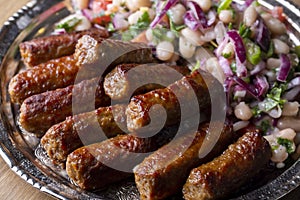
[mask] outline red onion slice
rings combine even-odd
[[[291,63],[289,57],[285,54],[280,54],[280,57],[281,63],[277,77],[277,80],[282,82],[286,82],[286,78],[287,78],[291,68]]]

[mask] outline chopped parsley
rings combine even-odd
[[[261,112],[262,114],[262,110],[260,110],[258,106],[254,106],[256,107],[253,107],[251,111],[252,111],[253,116],[256,117],[260,116]]]
[[[82,20],[75,17],[73,18],[71,18],[71,19],[64,22],[60,23],[56,25],[56,29],[65,29],[65,31],[69,32],[73,30]]]
[[[286,100],[281,98],[281,97],[284,92],[286,88],[286,85],[283,85],[283,84],[278,87],[273,87],[272,89],[265,99],[262,103],[263,111],[267,112],[278,106],[280,106],[280,108],[283,108],[283,106],[286,101]]]
[[[170,11],[168,11],[167,13],[167,17],[168,16],[170,20],[169,19],[170,26],[170,30],[177,36],[175,37],[179,37],[180,35],[180,33],[179,32],[187,26],[183,24],[184,25],[177,25],[170,19],[172,19],[172,15]]]
[[[267,120],[263,120],[259,126],[258,128],[260,128],[263,132],[264,133],[265,133],[272,127],[269,121]]]
[[[175,37],[179,37],[180,33],[179,32],[187,26],[183,25],[175,25],[173,21],[170,21],[170,30],[177,36]]]
[[[222,56],[227,59],[231,57],[232,55],[232,53],[230,52],[228,53],[222,53]]]
[[[239,27],[239,31],[238,31],[240,36],[243,38],[250,38],[251,34],[251,30],[249,26],[248,28],[245,24],[241,23]]]
[[[128,30],[123,32],[122,35],[122,40],[127,41],[131,40],[137,36],[145,29],[149,27],[150,23],[151,22],[150,17],[148,12],[144,12],[140,18],[138,20],[136,24],[130,26]]]
[[[232,2],[232,0],[224,0],[220,2],[219,5],[217,9],[217,13],[219,14],[222,10],[225,10],[229,9]]]
[[[192,69],[192,73],[193,72],[199,69],[201,65],[200,61],[198,59],[196,63],[193,67]]]
[[[279,137],[278,139],[277,137],[277,142],[278,144],[286,147],[287,153],[289,153],[289,154],[294,152],[295,151],[293,143],[293,141],[283,138]]]
[[[151,22],[149,14],[146,10],[138,20],[136,24],[132,25],[131,28],[139,29],[143,29],[149,27],[149,26]]]

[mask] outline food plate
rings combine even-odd
[[[38,145],[39,141],[34,137],[21,131],[17,125],[18,107],[11,103],[7,90],[9,80],[24,66],[20,61],[20,56],[18,48],[18,44],[25,40],[49,34],[54,23],[71,13],[67,2],[56,0],[49,1],[45,0],[38,1],[34,0],[23,7],[16,13],[5,23],[0,32],[0,71],[1,93],[0,139],[0,154],[12,170],[29,183],[40,190],[60,199],[118,199],[127,200],[140,199],[133,180],[129,180],[110,186],[107,188],[93,193],[82,190],[71,183],[64,172],[50,165],[44,153]],[[283,170],[278,170],[251,191],[244,192],[235,198],[239,199],[277,199],[285,195],[295,188],[300,186],[300,158]],[[300,45],[300,9],[288,1],[280,0],[260,0],[259,2],[264,6],[271,9],[274,5],[279,5],[283,7],[285,13],[288,17],[287,26],[290,32],[290,36],[292,40],[296,45]],[[181,199],[181,197],[173,197],[176,199]]]

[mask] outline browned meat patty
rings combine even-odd
[[[119,135],[113,138],[97,143],[82,147],[74,151],[70,154],[68,156],[66,164],[66,170],[69,177],[82,189],[91,190],[98,189],[107,186],[112,183],[122,180],[132,175],[132,170],[136,164],[141,162],[147,154],[152,152],[168,142],[176,132],[166,132],[162,131],[161,133],[149,138],[140,138],[131,134]],[[121,168],[125,170],[118,170]]]
[[[106,107],[101,107],[94,111],[89,112],[69,117],[64,121],[60,123],[53,125],[46,133],[41,139],[41,145],[46,151],[49,157],[57,164],[61,164],[65,162],[69,153],[84,145],[100,142],[108,138],[114,137],[119,134],[123,134],[126,129],[126,119],[125,113],[126,105],[116,105],[112,106]]]
[[[77,114],[91,111],[101,106],[106,106],[110,105],[110,98],[104,93],[103,88],[102,80],[95,79],[87,80],[80,82],[80,83],[63,88],[34,95],[26,99],[22,104],[20,110],[19,123],[24,130],[34,133],[38,135],[42,135],[53,125],[60,122],[65,120],[69,116],[73,114]],[[90,95],[94,93],[93,99],[87,98],[92,96]]]
[[[192,169],[201,164],[209,161],[220,154],[221,154],[224,149],[233,142],[234,135],[231,126],[222,124],[221,122],[210,123],[212,126],[216,126],[219,128],[223,128],[222,130],[218,129],[219,132],[211,133],[213,129],[209,129],[209,123],[202,124],[196,133],[190,133],[179,138],[164,146],[149,156],[140,164],[134,168],[135,180],[138,189],[140,193],[140,199],[155,200],[164,199],[169,196],[180,192],[191,170]],[[216,141],[216,143],[211,151],[205,156],[200,158],[199,153],[203,143],[208,141],[204,138],[208,137],[208,134],[220,134],[220,137]]]
[[[188,200],[215,199],[224,198],[233,193],[246,183],[263,169],[266,167],[271,157],[271,149],[268,143],[259,132],[247,132],[235,143],[229,146],[229,148],[221,155],[212,161],[192,170],[183,189],[184,198]]]
[[[71,56],[67,56],[47,61],[49,62],[39,64],[38,66],[31,68],[23,72],[19,73],[12,78],[9,84],[9,88],[8,89],[10,96],[12,102],[21,104],[27,97],[44,92],[55,89],[59,88],[63,88],[73,84],[75,80],[78,71],[78,67],[76,64],[76,60]]]
[[[77,64],[84,70],[87,70],[100,76],[104,76],[112,70],[116,66],[119,64],[134,63],[141,64],[148,63],[157,62],[157,60],[154,56],[151,48],[145,44],[129,42],[125,42],[117,40],[105,39],[105,40],[99,37],[94,37],[86,35],[81,38],[78,41],[74,55],[74,57],[78,60]]]
[[[223,89],[220,83],[207,72],[202,72],[196,71],[189,75],[186,76],[165,88],[161,89],[157,89],[144,94],[133,96],[126,111],[127,119],[127,127],[129,131],[136,131],[150,124],[154,127],[159,125],[161,123],[162,107],[163,107],[167,115],[165,123],[166,126],[178,123],[183,118],[182,111],[185,111],[189,117],[203,109],[208,109],[210,106],[210,100],[209,89],[216,90],[219,88]],[[159,105],[161,106],[154,106]]]
[[[89,30],[82,31],[58,35],[54,35],[42,37],[23,42],[19,45],[21,56],[26,66],[31,67],[35,66],[41,63],[43,63],[49,60],[73,54],[74,53],[76,44],[79,38],[80,38],[84,35],[88,35],[106,38],[109,37],[108,31],[104,29],[91,29]]]
[[[104,88],[105,92],[111,99],[116,100],[128,100],[131,96],[148,92],[155,89],[163,88],[181,78],[181,75],[188,75],[190,72],[187,67],[175,66],[169,66],[165,64],[146,64],[142,65],[134,64],[119,65],[107,75],[104,80]]]

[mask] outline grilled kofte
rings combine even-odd
[[[104,93],[103,88],[102,79],[95,78],[90,80],[86,80],[74,85],[71,85],[67,87],[34,95],[26,99],[22,104],[20,109],[20,113],[19,122],[22,128],[29,132],[34,133],[38,135],[42,135],[53,125],[60,122],[65,120],[69,115],[81,113],[91,111],[101,106],[108,106],[110,103],[110,98]],[[88,97],[95,97],[92,99],[86,97]]]
[[[73,116],[69,116],[66,120],[60,123],[53,125],[45,134],[41,139],[41,145],[46,151],[49,157],[57,164],[61,164],[63,165],[67,158],[68,154],[80,147],[86,145],[102,141],[108,138],[110,138],[126,132],[126,118],[125,113],[126,105],[121,104],[107,107],[101,107],[94,111],[88,112]]]
[[[108,31],[104,29],[91,29],[89,30],[81,31],[70,33],[63,34],[59,35],[53,35],[49,36],[41,37],[20,43],[19,48],[20,46],[20,51],[22,59],[26,66],[33,67],[40,64],[48,61],[49,60],[59,58],[65,56],[71,55],[75,52],[75,47],[79,39],[84,35],[88,35],[92,36],[105,38],[109,37]]]
[[[121,100],[128,100],[131,96],[148,92],[155,89],[163,88],[179,79],[183,76],[187,75],[191,72],[187,67],[162,64],[147,64],[139,65],[119,65],[113,70],[107,74],[104,80],[104,88],[105,92],[111,99],[120,101]]]
[[[165,198],[178,193],[182,188],[190,172],[193,168],[209,161],[220,154],[228,145],[232,143],[234,136],[231,126],[222,124],[222,122],[213,122],[211,123],[205,123],[199,126],[199,130],[194,133],[187,133],[181,137],[174,140],[169,144],[164,146],[156,151],[148,157],[140,164],[134,168],[135,180],[138,189],[140,193],[140,199],[157,200]],[[219,135],[213,148],[208,154],[201,158],[199,155],[202,144],[206,142],[212,142],[207,138],[209,134]],[[210,125],[218,128],[210,128]]]
[[[48,61],[44,63],[42,63],[35,67],[31,68],[19,73],[12,78],[9,84],[8,90],[10,95],[11,102],[21,104],[25,99],[33,95],[60,88],[63,88],[68,86],[74,84],[77,73],[79,69],[73,56],[67,56]]]
[[[107,186],[107,185],[121,180],[127,178],[132,175],[132,170],[136,163],[140,163],[144,158],[148,154],[170,141],[176,132],[161,131],[163,132],[148,138],[141,138],[131,134],[121,135],[115,137],[101,142],[82,147],[69,154],[66,163],[66,170],[69,177],[80,187],[87,190],[92,190],[101,188]]]
[[[215,199],[224,198],[232,194],[246,183],[263,169],[265,169],[271,158],[271,149],[269,143],[263,137],[260,132],[247,132],[235,143],[229,146],[227,150],[223,152],[224,153],[212,161],[202,165],[199,167],[192,170],[183,189],[184,198],[187,200]]]
[[[134,96],[131,100],[126,111],[127,119],[127,127],[129,131],[136,131],[151,123],[153,127],[157,126],[155,123],[161,123],[161,107],[152,107],[157,104],[162,106],[167,114],[167,118],[165,124],[166,126],[178,123],[180,120],[188,120],[186,119],[182,119],[181,111],[186,111],[191,117],[201,110],[198,109],[206,109],[210,107],[211,99],[209,93],[209,88],[218,92],[218,88],[222,88],[221,84],[213,77],[209,73],[202,71],[196,71],[191,74],[186,76],[165,88],[161,89],[157,89],[144,94]],[[157,119],[153,124],[153,119]]]

